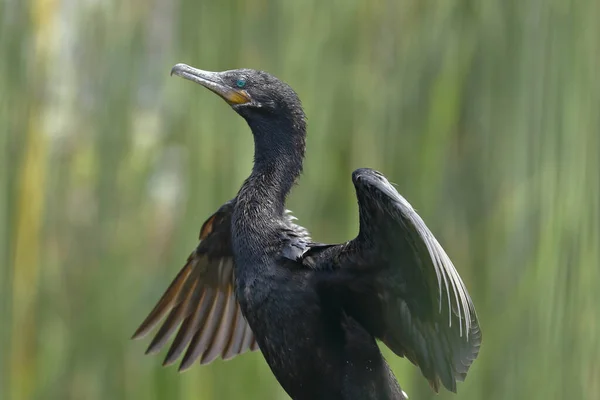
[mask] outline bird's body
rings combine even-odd
[[[279,382],[294,399],[402,399],[401,392],[383,393],[380,387],[389,392],[389,384],[369,386],[368,382],[395,380],[386,365],[375,341],[360,325],[344,314],[341,304],[319,286],[320,275],[328,272],[307,268],[302,263],[302,255],[312,244],[307,231],[293,222],[284,207],[285,196],[300,172],[301,158],[287,153],[275,163],[264,164],[259,161],[239,192],[232,212],[232,248],[236,264],[236,296],[245,317],[253,331],[261,351]],[[290,120],[273,126],[274,134],[283,137],[294,127]],[[261,143],[257,141],[257,151],[261,151]],[[364,363],[364,370],[356,371],[357,366],[362,369]]]
[[[301,172],[305,147],[306,125],[301,105],[291,88],[268,74],[251,70],[210,73],[178,64],[173,70],[176,74],[199,83],[223,97],[248,123],[254,135],[256,164],[234,200],[229,201],[207,220],[200,232],[201,242],[157,305],[137,331],[135,337],[143,336],[168,314],[166,320],[150,345],[149,353],[159,350],[182,323],[164,362],[170,365],[185,350],[181,368],[186,369],[196,360],[206,363],[221,355],[225,360],[248,350],[260,349],[278,381],[293,399],[406,399],[380,351],[375,338],[382,340],[391,350],[417,364],[436,391],[441,384],[454,391],[478,353],[481,337],[474,308],[463,284],[448,257],[418,215],[380,173],[367,169],[358,169],[352,176],[359,202],[360,230],[356,239],[337,245],[314,243],[305,229],[295,224],[285,205],[286,197]]]
[[[245,256],[250,249],[242,247],[236,261],[240,267],[236,269],[236,295],[241,308],[256,337],[261,351],[279,382],[294,399],[402,399],[401,392],[391,393],[388,388],[397,386],[385,363],[374,338],[350,317],[345,315],[340,302],[319,287],[319,276],[321,272],[308,269],[298,261],[291,260],[281,255],[288,253],[295,242],[307,239],[304,230],[290,223],[285,216],[271,216],[271,221],[279,221],[281,230],[271,232],[269,244],[250,257]],[[263,231],[256,231],[257,235],[264,239]],[[373,381],[384,383],[372,386]],[[245,237],[253,235],[247,231]]]

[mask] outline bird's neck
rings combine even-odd
[[[248,122],[253,132],[255,145],[254,166],[251,174],[244,184],[240,192],[241,200],[248,200],[255,211],[272,215],[283,215],[286,198],[299,175],[302,171],[305,143],[305,125],[304,120],[296,121],[290,118],[283,118],[275,121],[253,121]]]

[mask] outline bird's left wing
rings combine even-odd
[[[380,339],[399,356],[405,356],[419,367],[434,389],[438,390],[440,381],[449,390],[456,391],[456,381],[464,379],[471,364],[478,354],[481,341],[481,334],[473,304],[463,283],[448,256],[420,217],[410,205],[380,173],[369,169],[361,169],[352,173],[358,199],[360,219],[360,232],[354,240],[340,245],[316,246],[303,254],[304,265],[319,271],[317,275],[321,290],[339,294],[345,312],[354,318],[374,336]]]
[[[248,350],[259,349],[253,334],[242,313],[234,292],[234,264],[231,247],[231,216],[235,199],[225,204],[204,223],[200,232],[200,243],[188,258],[186,263],[151,312],[133,335],[134,339],[141,338],[150,331],[166,316],[166,318],[148,348],[147,353],[159,352],[179,326],[179,330],[167,354],[164,365],[172,364],[186,350],[179,369],[184,370],[188,368],[199,358],[202,364],[209,363],[220,355],[224,359],[229,359]]]

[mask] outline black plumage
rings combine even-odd
[[[381,354],[375,339],[380,339],[396,354],[406,358],[419,367],[436,392],[441,385],[456,392],[456,381],[463,381],[480,348],[481,333],[473,304],[462,281],[446,253],[413,208],[380,173],[370,169],[360,169],[351,174],[358,200],[360,223],[358,237],[345,243],[334,245],[315,243],[285,208],[286,197],[302,170],[306,133],[305,115],[296,93],[286,84],[264,72],[246,69],[209,73],[178,63],[172,73],[201,84],[224,98],[248,123],[254,136],[255,160],[253,169],[235,198],[225,204],[204,223],[200,235],[200,243],[166,292],[135,334],[135,338],[142,337],[166,317],[147,352],[154,352],[162,348],[175,331],[179,330],[166,356],[165,364],[173,363],[185,350],[180,369],[187,369],[197,360],[205,364],[220,356],[225,359],[259,347],[277,379],[293,399],[404,399],[405,395]]]

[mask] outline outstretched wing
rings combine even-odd
[[[200,234],[200,243],[151,312],[133,335],[134,339],[141,338],[150,331],[166,316],[165,320],[148,347],[147,353],[154,353],[160,350],[179,327],[179,331],[170,347],[163,365],[171,365],[186,349],[179,371],[189,368],[198,358],[201,364],[209,363],[219,356],[226,360],[246,351],[259,349],[253,334],[242,314],[234,293],[234,264],[231,247],[231,216],[235,199],[225,204],[203,224]]]
[[[368,169],[360,169],[352,173],[358,199],[360,219],[360,231],[356,239],[341,245],[316,248],[305,253],[305,262],[317,269],[329,269],[333,272],[319,274],[325,290],[338,290],[342,296],[345,311],[359,321],[371,334],[380,339],[397,355],[406,357],[420,368],[434,390],[438,391],[440,381],[449,390],[456,391],[456,381],[464,379],[469,368],[479,351],[481,335],[474,307],[466,288],[446,253],[414,209],[379,172]]]

